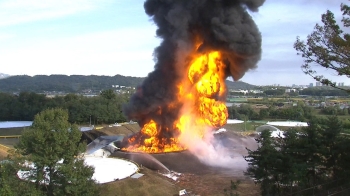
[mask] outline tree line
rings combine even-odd
[[[313,118],[309,123],[308,127],[301,129],[290,129],[278,138],[272,138],[270,130],[263,130],[256,140],[259,145],[258,149],[254,151],[248,149],[248,156],[245,157],[249,165],[245,175],[252,177],[260,186],[262,195],[277,195],[281,196],[290,195],[350,195],[350,153],[348,149],[350,148],[350,139],[348,135],[341,134],[343,130],[342,122],[337,117],[333,116],[326,119]]]
[[[281,103],[271,103],[267,105],[267,108],[253,109],[251,105],[247,104],[242,104],[239,106],[234,106],[228,107],[229,118],[234,119],[239,119],[243,120],[247,119],[252,120],[277,119],[286,119],[293,120],[304,121],[311,118],[314,113],[314,109],[311,107],[305,105],[300,101],[297,106],[282,107],[285,104]]]
[[[22,92],[17,95],[5,93],[0,93],[0,121],[32,121],[37,113],[49,108],[60,108],[67,109],[69,113],[69,122],[73,123],[82,124],[92,123],[93,124],[103,124],[120,122],[124,122],[127,120],[122,111],[123,105],[129,101],[130,94],[116,94],[112,89],[108,89],[101,92],[98,96],[88,97],[82,95],[72,94],[68,94],[64,96],[58,96],[51,98],[46,97],[44,94],[39,94],[31,92]],[[234,106],[228,107],[229,119],[253,120],[276,119],[285,119],[303,121],[310,119],[315,114],[315,110],[313,107],[307,106],[302,102],[298,102],[296,106],[280,107],[285,105],[284,103],[274,102],[267,102],[266,104],[267,108],[255,109],[249,104],[242,104],[239,106]],[[349,115],[349,108],[340,109],[338,105],[334,107],[327,107],[320,109],[320,114],[331,115]]]
[[[69,76],[65,75],[52,75],[48,76],[44,75],[29,76],[25,75],[19,76],[13,76],[0,80],[0,92],[17,92],[26,91],[39,93],[56,91],[57,92],[76,93],[86,91],[90,91],[97,92],[108,89],[112,88],[112,85],[135,87],[139,85],[143,82],[144,78],[140,77],[135,77],[118,75],[112,76],[102,76],[92,75],[88,76],[78,75],[73,75]]]
[[[304,96],[317,96],[315,97],[333,96],[346,97],[350,95],[345,91],[337,89],[321,88],[313,87],[309,87],[311,88],[306,88],[301,90],[297,90],[289,92],[288,91],[287,93],[285,88],[269,89],[260,90],[263,92],[259,93],[255,93],[251,92],[246,93],[240,92],[228,92],[228,96],[240,96],[261,97],[281,97],[285,96],[292,97],[296,97],[301,95]]]
[[[349,96],[349,93],[343,90],[335,89],[327,89],[311,88],[307,88],[300,91],[299,90],[299,95],[316,96]]]
[[[125,122],[127,118],[123,115],[122,108],[123,104],[128,102],[130,94],[116,94],[112,89],[108,89],[101,92],[98,96],[88,97],[82,95],[68,94],[64,96],[58,96],[51,98],[46,97],[44,94],[39,94],[32,92],[22,92],[16,95],[5,93],[0,93],[0,121],[32,121],[37,113],[50,108],[60,108],[68,110],[69,114],[69,123],[86,124],[90,123],[95,124]]]
[[[141,84],[145,78],[143,77],[135,77],[118,75],[112,76],[102,76],[92,75],[88,76],[80,75],[69,75],[71,76],[63,75],[39,75],[33,76],[21,75],[13,76],[0,80],[0,92],[6,92],[8,93],[26,91],[39,93],[50,92],[56,92],[77,93],[89,91],[96,92],[103,90],[110,89],[112,85],[116,85],[130,87],[136,87]],[[240,81],[234,82],[226,80],[226,84],[228,89],[254,89],[257,87]]]

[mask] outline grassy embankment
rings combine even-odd
[[[8,148],[13,148],[14,145],[18,142],[18,138],[6,137],[2,137],[5,136],[12,136],[21,135],[22,131],[26,129],[24,128],[1,128],[0,131],[0,160],[2,160],[6,158],[8,154],[7,152]]]
[[[136,195],[151,196],[155,196],[160,195],[158,196],[169,195],[177,195],[180,189],[179,187],[175,186],[175,181],[172,181],[154,171],[150,170],[146,168],[144,168],[139,172],[145,175],[138,179],[128,178],[122,180],[109,183],[101,185],[101,191],[100,195],[104,195],[108,196],[117,195],[132,196]]]

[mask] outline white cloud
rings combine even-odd
[[[0,2],[0,18],[3,20],[0,20],[0,26],[4,26],[11,25],[28,22],[51,19],[65,16],[70,15],[81,12],[86,11],[92,10],[97,8],[100,3],[106,2],[101,0],[6,0]]]
[[[0,42],[6,40],[14,38],[16,36],[14,34],[4,33],[0,33]]]
[[[46,75],[54,74],[105,75],[113,75],[117,74],[137,76],[146,76],[153,68],[154,63],[152,59],[153,48],[159,45],[159,41],[154,36],[155,29],[151,26],[129,28],[99,32],[87,34],[79,36],[42,41],[33,44],[32,42],[19,48],[11,48],[2,52],[0,62],[1,65],[5,65],[0,71],[8,74],[18,74],[20,69],[22,74],[33,75],[43,74]]]
[[[307,35],[313,32],[316,23],[321,23],[321,15],[328,10],[332,11],[338,21],[341,19],[340,4],[345,0],[297,0],[293,1],[283,0],[267,0],[257,13],[251,13],[251,14],[262,34],[262,58],[258,65],[257,69],[248,72],[241,80],[255,84],[292,84],[307,84],[315,81],[311,77],[304,74],[300,67],[303,63],[302,58],[297,55],[297,51],[292,47],[298,35],[304,41]],[[350,79],[342,77],[327,74],[327,70],[319,69],[320,73],[333,79],[340,82],[342,81],[350,85]]]

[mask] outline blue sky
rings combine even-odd
[[[155,35],[156,26],[144,12],[143,6],[144,0],[23,0],[0,0],[0,73],[15,75],[49,75],[53,74],[80,75],[108,75],[112,76],[118,74],[129,76],[144,77],[153,70],[154,63],[152,54],[154,48],[158,46],[160,41]],[[293,45],[298,35],[305,41],[307,35],[311,33],[315,24],[321,20],[321,15],[328,9],[334,12],[337,18],[341,19],[340,6],[341,0],[267,0],[257,13],[251,13],[262,34],[263,46],[262,58],[256,69],[248,72],[241,80],[256,85],[281,84],[281,85],[308,84],[315,81],[310,77],[303,74],[300,66],[302,62],[301,57],[296,55]],[[349,86],[350,80],[344,77],[337,77],[332,72],[330,77]],[[330,71],[322,71],[327,74]]]

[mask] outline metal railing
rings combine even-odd
[[[5,138],[3,139],[10,138],[18,138],[22,136],[20,135],[7,135],[5,136],[0,136],[0,138]]]

